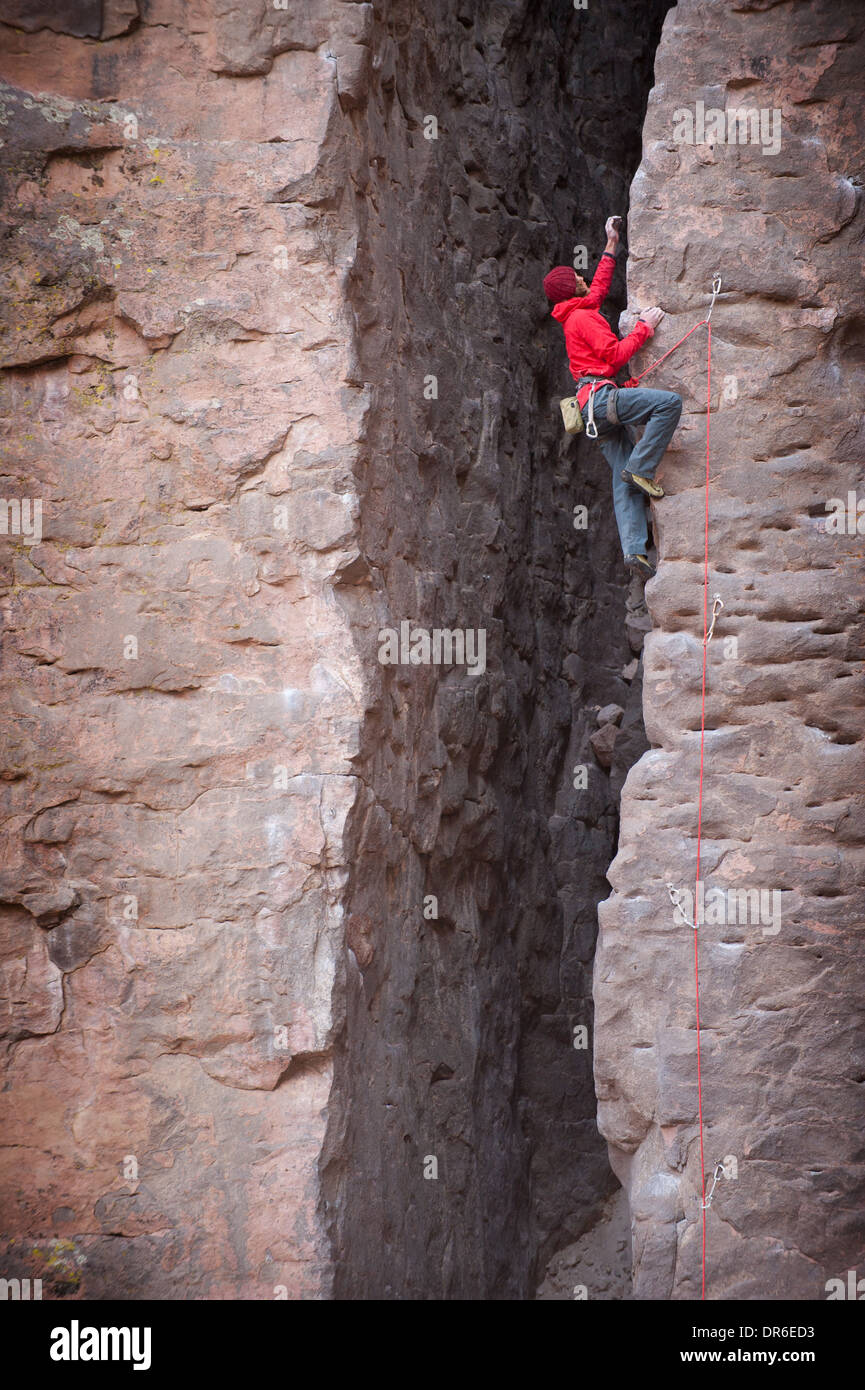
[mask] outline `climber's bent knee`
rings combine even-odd
[[[681,396],[673,392],[658,392],[664,398],[656,408],[666,414],[680,416],[683,408],[683,402]]]

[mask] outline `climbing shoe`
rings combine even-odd
[[[652,499],[660,499],[666,495],[662,486],[651,479],[628,470],[622,470],[622,477],[633,486]]]
[[[646,556],[641,554],[633,554],[624,556],[626,566],[632,574],[637,575],[646,580],[652,577],[656,574],[656,570]]]

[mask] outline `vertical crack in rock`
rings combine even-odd
[[[698,928],[706,1174],[727,1160],[708,1215],[707,1294],[722,1299],[822,1299],[828,1282],[863,1264],[863,959],[862,524],[855,514],[863,483],[863,219],[861,185],[865,123],[859,92],[865,24],[859,4],[820,0],[806,6],[683,0],[666,18],[645,125],[643,161],[631,189],[629,286],[633,308],[660,301],[672,314],[652,348],[661,352],[703,314],[713,273],[724,278],[713,320],[710,513],[710,589],[724,604],[708,653],[701,873],[706,909]],[[627,1189],[633,1222],[635,1294],[642,1299],[692,1299],[700,1296],[700,1171],[697,1112],[693,931],[674,921],[665,884],[695,892],[700,724],[706,345],[696,340],[658,371],[655,384],[682,391],[683,424],[662,471],[668,497],[656,508],[661,564],[647,597],[653,625],[645,646],[645,720],[652,749],[631,770],[623,793],[620,847],[609,875],[615,893],[603,906],[594,981],[599,1118],[616,1171]],[[729,109],[750,108],[747,143],[729,143]]]
[[[348,824],[346,953],[323,1197],[336,1260],[336,1295],[351,1298],[530,1298],[548,1255],[584,1235],[615,1185],[595,1125],[590,1052],[577,1050],[574,1029],[592,1027],[589,975],[604,877],[616,843],[618,788],[644,745],[639,699],[640,616],[626,629],[623,572],[609,504],[606,465],[592,450],[563,441],[557,402],[569,383],[562,346],[539,289],[543,273],[582,243],[596,260],[607,213],[625,209],[664,4],[648,6],[640,33],[624,8],[576,14],[557,4],[459,5],[392,5],[372,29],[372,78],[357,127],[352,173],[360,240],[351,283],[357,324],[359,378],[372,385],[359,473],[362,559],[338,589],[370,681],[357,772],[361,790]],[[463,666],[377,664],[380,632],[463,628],[486,634],[486,670],[473,675]],[[590,748],[599,710],[618,703],[621,726],[609,719],[599,762]],[[589,531],[574,530],[573,509],[589,506]],[[588,787],[573,774],[588,765]]]

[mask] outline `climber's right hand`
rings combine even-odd
[[[664,315],[664,311],[659,307],[655,306],[643,311],[640,315],[640,320],[648,324],[653,330],[656,329]]]

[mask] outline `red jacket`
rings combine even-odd
[[[552,308],[552,315],[563,327],[570,368],[575,381],[584,376],[612,378],[653,334],[653,328],[640,320],[633,331],[620,341],[612,331],[599,310],[608,292],[615,266],[615,258],[606,251],[602,256],[587,294],[558,303]],[[587,385],[578,392],[578,400],[581,408],[586,404],[591,388]]]

